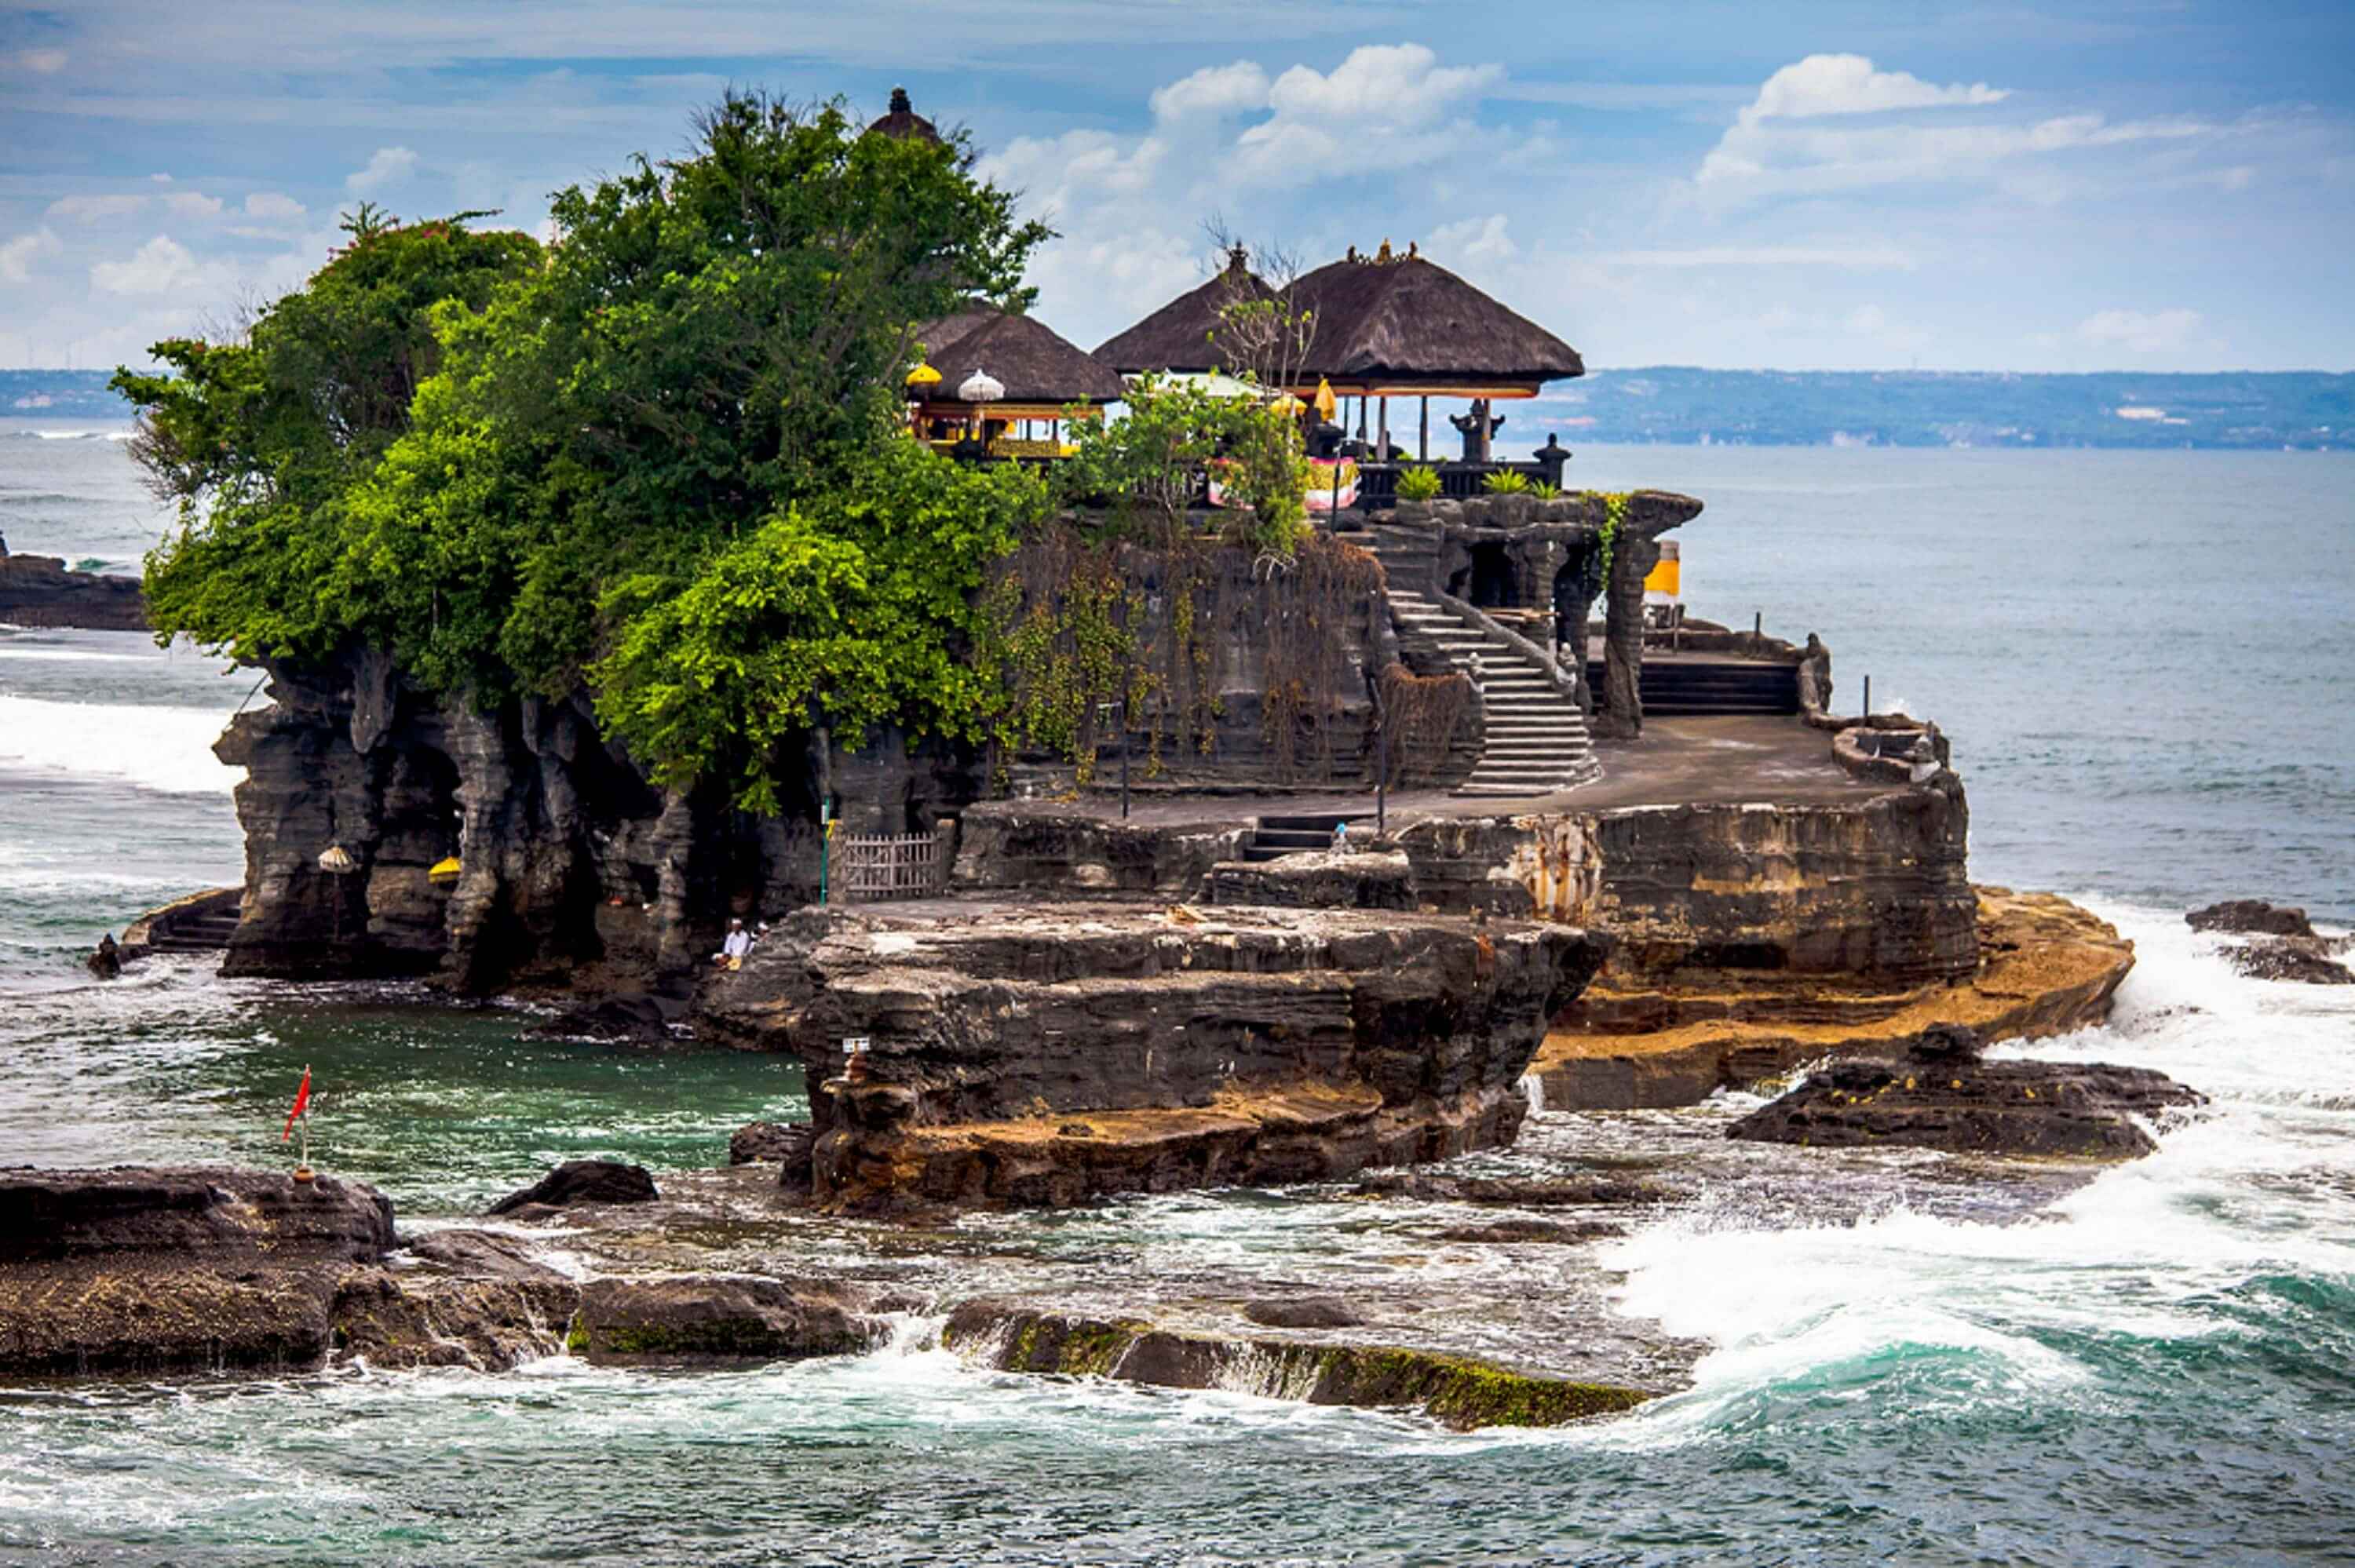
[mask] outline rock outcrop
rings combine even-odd
[[[30,628],[69,628],[107,630],[146,631],[149,620],[138,578],[69,570],[63,558],[24,555],[0,555],[0,623]]]
[[[1667,1107],[1698,1103],[1718,1089],[1770,1078],[1823,1056],[1897,1053],[1941,1024],[1964,1024],[1994,1040],[2059,1035],[2102,1022],[2134,960],[2133,946],[2105,921],[2055,895],[1977,888],[1977,969],[1956,982],[1877,983],[1869,976],[1686,967],[1660,976],[1607,969],[1558,1020],[1533,1064],[1546,1107],[1558,1110]]]
[[[863,1209],[954,1204],[1065,1204],[1106,1192],[1333,1178],[1372,1165],[1431,1160],[1511,1141],[1526,1109],[1518,1083],[1548,1019],[1572,998],[1604,957],[1604,941],[1567,927],[1369,912],[1078,906],[1034,914],[986,906],[923,916],[811,911],[773,932],[739,972],[708,980],[696,1003],[698,1034],[800,1056],[813,1086],[815,1195],[825,1203]],[[866,1047],[846,1063],[846,1040]]]
[[[1972,1154],[2125,1159],[2149,1153],[2158,1146],[2141,1124],[2169,1109],[2202,1103],[2203,1097],[2154,1070],[2107,1065],[1984,1060],[1977,1033],[1966,1029],[1943,1028],[1928,1033],[1902,1056],[1835,1061],[1785,1096],[1738,1120],[1727,1131],[1731,1139],[1829,1147],[1902,1145]]]
[[[394,1244],[389,1201],[368,1187],[324,1176],[305,1184],[282,1175],[218,1170],[126,1168],[109,1171],[10,1171],[0,1173],[0,1376],[308,1366],[326,1354],[336,1284],[349,1265],[378,1263]]]
[[[910,1303],[862,1286],[830,1280],[794,1280],[751,1277],[593,1280],[584,1287],[567,1347],[593,1363],[663,1362],[693,1364],[751,1360],[773,1361],[861,1353],[886,1339],[890,1326],[878,1313]]]
[[[2240,899],[2215,904],[2187,915],[2186,922],[2195,929],[2247,938],[2226,947],[2225,957],[2238,972],[2254,979],[2314,984],[2355,984],[2355,974],[2339,957],[2350,946],[2318,936],[2303,909],[2273,905],[2260,900]]]
[[[2239,935],[2255,935],[2310,938],[2317,936],[2303,908],[2277,906],[2263,900],[2235,899],[2220,902],[2187,914],[2185,922],[2194,929]]]
[[[770,1162],[801,1166],[805,1176],[815,1140],[815,1130],[806,1123],[781,1123],[761,1120],[747,1124],[730,1136],[729,1164],[733,1165]]]
[[[558,1208],[582,1203],[636,1203],[653,1202],[660,1195],[649,1172],[642,1166],[607,1160],[578,1160],[562,1162],[540,1181],[498,1200],[485,1212],[493,1216],[525,1213],[536,1207]]]
[[[1634,1408],[1655,1395],[1639,1389],[1527,1374],[1469,1358],[1398,1347],[1252,1338],[1223,1339],[1166,1330],[1141,1320],[1093,1319],[996,1300],[978,1300],[956,1307],[942,1331],[943,1344],[986,1365],[1005,1371],[1097,1377],[1177,1389],[1219,1388],[1317,1404],[1418,1409],[1443,1425],[1459,1431],[1496,1425],[1546,1426]]]

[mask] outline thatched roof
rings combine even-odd
[[[1007,314],[976,302],[962,312],[918,325],[915,335],[924,347],[925,361],[941,373],[943,382],[924,393],[925,402],[957,402],[956,387],[977,367],[1005,385],[1004,403],[1032,405],[1113,402],[1124,397],[1124,386],[1115,369],[1067,341],[1033,317]]]
[[[1219,275],[1166,304],[1132,327],[1106,341],[1094,351],[1099,359],[1121,372],[1171,371],[1188,373],[1237,368],[1241,356],[1221,351],[1214,337],[1221,324],[1220,309],[1236,301],[1271,299],[1274,291],[1249,269],[1244,252],[1239,246],[1230,252],[1229,265]]]
[[[1490,382],[1537,383],[1582,376],[1582,361],[1568,344],[1449,271],[1412,252],[1392,256],[1386,241],[1380,254],[1348,257],[1309,273],[1295,285],[1295,299],[1316,315],[1315,333],[1302,376],[1358,384],[1463,386]]]
[[[913,112],[909,96],[904,88],[895,87],[890,95],[888,112],[868,124],[868,131],[896,138],[912,138],[934,142],[942,141],[932,122]]]

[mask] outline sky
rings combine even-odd
[[[976,5],[459,0],[168,4],[79,0],[55,8],[0,7],[0,366],[112,366],[165,335],[212,330],[301,281],[327,257],[339,213],[365,198],[408,218],[492,207],[502,223],[539,230],[552,191],[686,148],[691,114],[732,84],[881,112],[893,85],[907,86],[920,112],[970,132],[982,169],[1060,233],[1033,261],[1041,319],[1090,347],[1209,274],[1214,226],[1319,264],[1349,248],[1415,244],[1580,348],[1589,366],[2057,371],[2355,368],[2355,5],[1903,3],[1390,4],[1378,0],[1006,0]]]

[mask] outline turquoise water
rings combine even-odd
[[[1936,1160],[1724,1144],[1740,1096],[1685,1112],[1537,1119],[1499,1168],[1540,1173],[1600,1160],[1700,1172],[1686,1198],[1602,1249],[1447,1247],[1412,1205],[1334,1204],[1313,1194],[1196,1194],[1061,1215],[976,1218],[944,1238],[826,1232],[816,1269],[868,1264],[970,1289],[1035,1286],[1165,1306],[1258,1282],[1344,1287],[1449,1341],[1550,1366],[1676,1336],[1695,1345],[1689,1390],[1624,1418],[1560,1432],[1455,1436],[1400,1415],[990,1374],[931,1348],[918,1319],[888,1351],[854,1360],[696,1375],[591,1370],[560,1357],[504,1376],[441,1372],[0,1393],[0,1562],[410,1563],[2288,1563],[2345,1558],[2355,1541],[2355,996],[2241,980],[2179,919],[2185,906],[2240,893],[2287,897],[2342,924],[2355,916],[2355,756],[2343,718],[2355,658],[2349,458],[2323,454],[1987,453],[1621,449],[1581,452],[1580,482],[1682,487],[1711,503],[1685,536],[1687,594],[1697,614],[1827,636],[1843,679],[1945,721],[1971,789],[1977,874],[2086,895],[2137,941],[2141,960],[2111,1025],[2036,1052],[2157,1065],[2212,1096],[2210,1116],[2165,1133],[2159,1153],[2058,1196]],[[724,1052],[649,1055],[521,1040],[515,1009],[449,1010],[406,991],[224,982],[185,962],[92,986],[75,954],[155,897],[239,874],[228,775],[203,748],[251,683],[125,635],[0,631],[0,1164],[271,1159],[293,1078],[307,1061],[322,1084],[314,1154],[388,1187],[408,1218],[462,1215],[570,1152],[619,1152],[668,1172],[713,1164],[733,1126],[796,1105],[791,1067]],[[0,433],[0,526],[15,548],[132,563],[155,524],[113,446]]]

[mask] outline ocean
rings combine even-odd
[[[2292,1563],[2355,1556],[2355,993],[2242,980],[2180,915],[2226,895],[2297,903],[2337,929],[2355,915],[2355,459],[2345,454],[1626,447],[1580,450],[1573,483],[1686,490],[1709,506],[1680,535],[1690,612],[1831,645],[1841,705],[1900,706],[1944,725],[1970,791],[1976,876],[2083,898],[2138,943],[2113,1022],[2031,1054],[2158,1066],[2212,1097],[2148,1159],[2057,1187],[1924,1155],[1728,1145],[1716,1134],[1755,1099],[1729,1093],[1690,1111],[1534,1117],[1519,1148],[1472,1162],[1505,1171],[1699,1161],[1697,1194],[1596,1247],[1455,1247],[1433,1240],[1428,1206],[1337,1201],[1320,1191],[1201,1192],[1058,1214],[985,1216],[857,1261],[906,1278],[1143,1300],[1307,1283],[1415,1306],[1443,1340],[1544,1368],[1668,1338],[1689,1348],[1689,1388],[1625,1416],[1557,1431],[1453,1435],[1403,1415],[985,1372],[932,1346],[920,1319],[877,1355],[735,1372],[592,1369],[561,1356],[500,1376],[444,1371],[0,1390],[0,1563]],[[315,1155],[393,1193],[406,1224],[460,1217],[570,1154],[607,1151],[673,1171],[716,1164],[734,1127],[802,1104],[796,1068],[729,1052],[643,1057],[519,1039],[517,1006],[449,1007],[411,988],[222,981],[197,960],[161,959],[107,987],[88,980],[79,954],[145,906],[240,874],[229,770],[207,748],[254,683],[198,652],[126,634],[0,630],[0,1165],[272,1160],[282,1107],[305,1062],[325,1086]],[[115,428],[0,421],[0,531],[11,548],[130,571],[167,521],[138,487]],[[861,1236],[829,1231],[812,1271],[845,1266]]]

